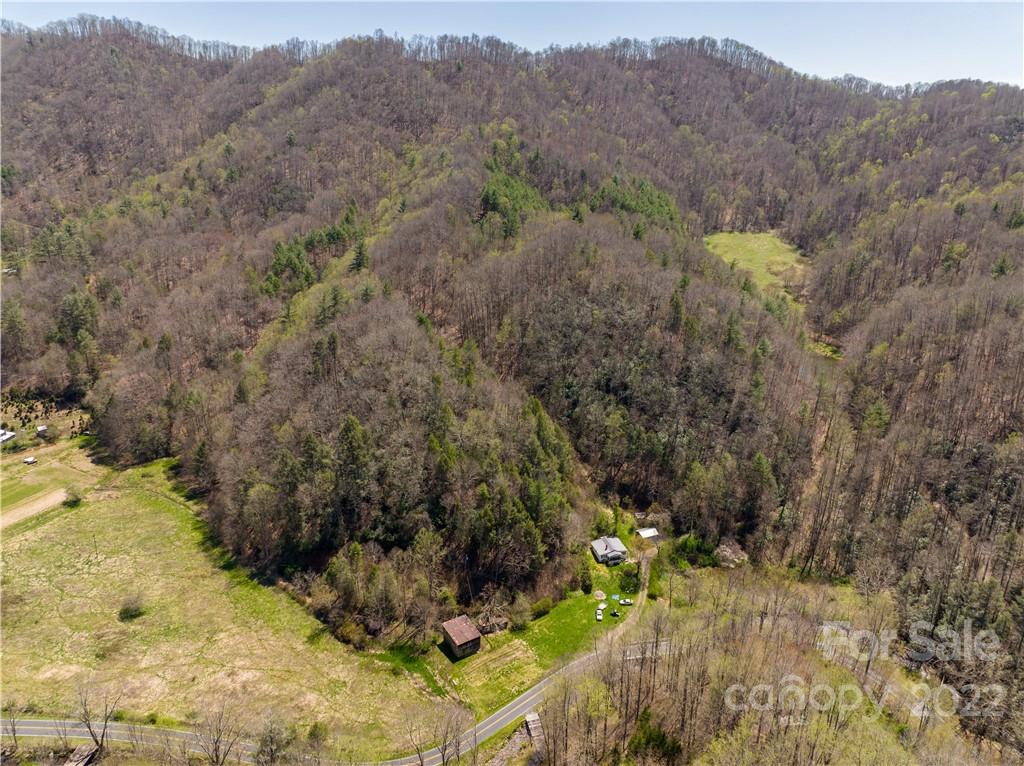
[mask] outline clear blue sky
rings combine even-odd
[[[324,41],[381,30],[404,37],[447,33],[493,35],[536,51],[553,44],[602,43],[620,36],[647,39],[661,36],[735,38],[798,70],[827,77],[849,73],[882,83],[897,84],[966,77],[1024,84],[1024,2],[1002,3],[889,3],[770,2],[664,3],[441,3],[243,2],[221,3],[152,2],[4,3],[3,16],[34,27],[81,13],[125,17],[161,27],[174,34],[259,46],[295,37]]]

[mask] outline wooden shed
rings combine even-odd
[[[466,615],[461,615],[445,622],[441,625],[444,641],[452,655],[458,658],[463,658],[479,650],[481,641],[481,634],[471,619]]]

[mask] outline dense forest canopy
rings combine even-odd
[[[82,17],[34,31],[5,24],[3,40],[3,361],[5,389],[85,403],[110,454],[124,463],[178,455],[189,485],[207,496],[211,528],[255,571],[286,577],[308,594],[318,615],[348,639],[426,632],[456,604],[511,603],[519,592],[556,595],[580,576],[581,544],[601,521],[598,505],[648,510],[678,534],[737,539],[756,558],[896,592],[903,618],[992,627],[1020,654],[1024,630],[1024,96],[1017,87],[968,80],[894,89],[851,78],[831,81],[800,75],[735,41],[632,41],[531,53],[491,38],[394,39],[381,35],[318,45],[294,41],[260,51],[176,38],[131,22]],[[703,236],[722,231],[775,231],[805,255],[811,277],[802,295],[761,292],[746,274],[706,251]],[[838,363],[814,354],[811,339],[827,340],[843,351]],[[1004,671],[1019,704],[1024,690],[1019,666]]]

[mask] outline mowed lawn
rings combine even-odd
[[[772,233],[722,232],[705,237],[705,243],[710,251],[720,257],[728,264],[735,262],[737,266],[750,272],[753,280],[762,291],[785,291],[797,298],[803,287],[807,263],[794,247],[784,242]]]
[[[40,715],[66,715],[73,707],[80,684],[122,691],[120,706],[130,717],[154,714],[161,723],[186,723],[226,697],[255,728],[269,712],[286,723],[326,723],[339,743],[338,756],[360,758],[397,754],[408,748],[402,736],[411,722],[433,720],[450,700],[437,699],[413,673],[396,673],[380,662],[360,656],[322,631],[320,625],[282,591],[256,583],[206,540],[204,528],[192,509],[172,487],[164,461],[117,474],[75,508],[58,507],[7,527],[3,534],[2,669],[3,701],[28,705]],[[135,620],[121,621],[118,614],[126,598],[138,594],[145,612]]]
[[[431,649],[426,659],[433,675],[454,691],[453,696],[472,709],[479,718],[494,711],[531,687],[562,661],[588,649],[601,634],[611,629],[625,618],[630,607],[621,607],[622,617],[617,620],[610,616],[613,601],[606,599],[610,606],[605,612],[604,621],[597,623],[595,617],[597,602],[592,594],[575,592],[554,606],[548,614],[532,621],[520,632],[504,631],[483,637],[480,652],[455,662],[437,647]],[[602,590],[609,596],[618,592],[617,578],[612,569],[592,564],[593,591]]]
[[[89,439],[80,437],[72,440],[63,439],[53,444],[33,441],[33,447],[17,452],[5,452],[0,460],[0,513],[6,516],[57,491],[74,489],[83,492],[93,487],[110,474],[110,470],[91,462],[82,446]],[[28,466],[22,461],[29,456],[35,457],[38,463]]]

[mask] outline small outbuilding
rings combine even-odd
[[[479,650],[481,641],[481,634],[471,619],[466,615],[461,615],[443,623],[441,628],[445,643],[452,655],[459,659],[474,653]]]
[[[621,563],[627,559],[628,555],[628,551],[626,547],[619,538],[605,536],[592,541],[590,546],[594,558],[600,563],[611,565]]]
[[[637,530],[637,534],[645,541],[654,542],[660,537],[658,530],[653,527],[645,527]]]
[[[534,711],[529,711],[525,717],[526,731],[536,751],[540,752],[543,751],[544,741],[544,734],[540,716]]]
[[[37,460],[34,456],[30,456],[23,459],[22,463],[29,465],[33,465],[37,463]]]
[[[5,443],[10,440],[15,438],[16,434],[14,431],[1,430],[0,433],[0,443]]]
[[[95,745],[91,743],[80,745],[76,748],[65,763],[64,766],[87,766],[94,762],[99,752],[99,748]]]

